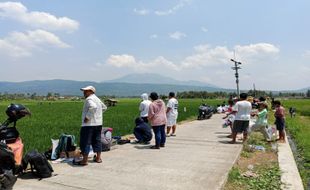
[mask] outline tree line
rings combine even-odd
[[[181,92],[177,92],[178,99],[179,98],[200,98],[207,99],[224,98],[235,97],[237,96],[236,92],[216,92],[198,91],[185,91]],[[285,98],[283,97],[292,98],[310,98],[310,91],[309,89],[306,93],[300,92],[275,92],[267,91],[255,90],[250,90],[248,91],[242,91],[253,97],[270,97],[270,98],[274,97]]]
[[[176,93],[178,98],[200,98],[207,99],[224,98],[235,97],[237,96],[236,92],[227,92],[221,91],[217,92],[199,91],[181,91],[183,92],[178,92]],[[61,97],[62,96],[58,93],[48,92],[45,96],[43,95],[37,95],[37,93],[11,93],[13,94],[7,93],[8,92],[2,93],[0,91],[0,100],[24,99],[43,100],[53,100],[53,98],[57,99]],[[255,90],[251,90],[247,91],[241,91],[248,93],[248,95],[255,97],[262,97],[260,96],[269,97],[275,97],[300,98],[310,98],[310,90],[307,90],[305,93],[301,92],[275,92],[267,91]],[[103,96],[105,95],[99,97],[110,98],[115,98],[118,96]],[[161,98],[166,98],[166,95],[162,95]],[[73,96],[71,97],[76,97],[77,96]],[[70,96],[65,96],[69,97],[70,99]]]

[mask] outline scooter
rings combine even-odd
[[[23,153],[23,149],[24,145],[23,146],[22,140],[19,135],[19,133],[16,127],[16,122],[20,119],[28,115],[31,115],[31,112],[24,106],[20,104],[10,104],[7,108],[6,113],[8,117],[6,121],[1,124],[0,129],[0,140],[2,147],[6,146],[8,147],[7,151],[11,150],[12,151],[14,155],[14,160],[11,162],[15,162],[15,168],[10,168],[12,169],[14,173],[18,173],[19,169],[21,165]],[[0,160],[4,161],[9,158],[8,157],[4,158],[4,154],[0,154]],[[7,166],[2,166],[1,162],[0,164],[0,170],[4,169],[2,168],[8,169]],[[10,162],[10,159],[6,161]],[[13,126],[9,125],[13,124]]]
[[[198,111],[198,115],[197,119],[200,120],[212,118],[210,117],[212,116],[214,112],[214,108],[211,106],[205,105],[207,104],[202,104],[201,106],[200,104]]]

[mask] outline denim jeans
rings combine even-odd
[[[101,152],[102,150],[101,135],[102,127],[101,125],[99,126],[85,126],[81,127],[80,134],[80,149],[82,154],[89,154],[90,149],[90,145],[92,145],[93,151],[96,152]]]
[[[166,141],[165,125],[161,125],[159,126],[152,126],[153,132],[154,130],[155,138],[155,145],[159,147],[160,145],[164,145]]]

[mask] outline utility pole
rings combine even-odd
[[[253,83],[253,94],[255,98],[256,96],[256,92],[255,83]]]
[[[234,62],[235,66],[231,68],[234,70],[235,70],[236,83],[237,87],[237,96],[239,97],[240,96],[239,83],[239,78],[238,69],[241,69],[241,67],[237,65],[241,65],[241,62],[236,61],[233,59],[230,60],[233,62]]]

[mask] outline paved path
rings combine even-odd
[[[296,163],[288,140],[286,135],[286,143],[279,143],[278,146],[278,156],[279,166],[282,173],[281,176],[281,180],[282,184],[281,189],[286,190],[303,190],[304,188],[302,182]]]
[[[30,190],[38,189],[42,190],[77,189],[95,189],[146,190],[150,189],[163,190],[175,189],[212,190],[220,189],[225,182],[229,171],[238,157],[243,144],[235,144],[233,145],[225,143],[230,140],[226,137],[229,133],[229,128],[221,128],[222,119],[222,115],[214,115],[210,120],[196,121],[188,122],[178,126],[176,137],[171,137],[167,138],[166,147],[159,150],[148,149],[149,145],[137,145],[133,144],[117,145],[115,149],[109,152],[103,153],[103,163],[101,164],[90,162],[88,166],[83,167],[73,166],[65,163],[57,164],[53,164],[56,176],[39,181],[35,179],[19,179],[14,187],[15,190]]]

